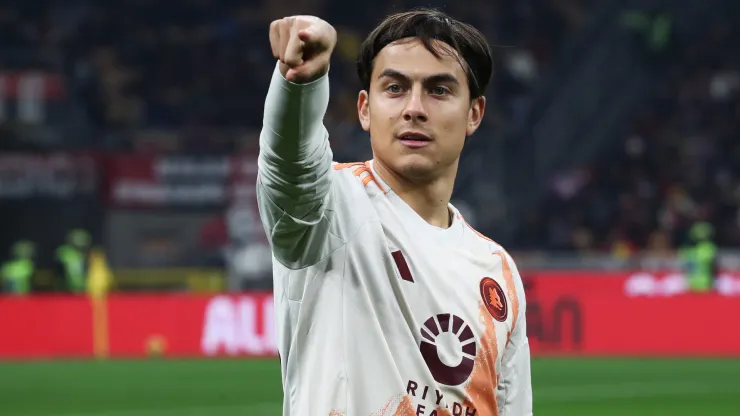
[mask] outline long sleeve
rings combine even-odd
[[[533,414],[530,351],[527,335],[526,310],[526,298],[521,278],[512,258],[507,254],[507,260],[511,266],[519,304],[519,308],[516,323],[502,357],[501,368],[501,377],[497,389],[499,400],[500,416],[528,416]]]
[[[285,80],[276,65],[266,98],[258,164],[257,197],[261,218],[275,257],[285,266],[292,269],[309,266],[319,260],[325,250],[323,246],[329,236],[326,216],[328,196],[332,185],[332,154],[323,120],[329,101],[329,85],[328,74],[308,84],[295,84]]]

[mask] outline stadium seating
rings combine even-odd
[[[656,96],[637,111],[630,134],[621,141],[618,146],[591,165],[573,167],[552,180],[547,205],[549,209],[540,211],[541,216],[532,222],[525,240],[544,242],[548,248],[582,251],[611,251],[626,253],[642,249],[658,251],[684,244],[688,227],[696,221],[710,221],[716,230],[715,241],[721,246],[737,246],[740,242],[740,180],[737,169],[740,164],[740,141],[736,138],[740,127],[740,63],[734,50],[740,38],[740,30],[725,20],[718,20],[705,36],[692,40],[662,78]]]

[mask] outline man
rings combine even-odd
[[[718,250],[713,240],[714,228],[710,223],[701,221],[693,224],[689,230],[688,237],[688,244],[683,247],[679,250],[679,257],[682,262],[685,272],[689,290],[695,293],[710,293],[714,288],[719,270],[718,265]]]
[[[363,85],[357,104],[361,127],[370,133],[373,159],[364,163],[334,164],[323,119],[329,100],[328,70],[337,32],[325,21],[309,16],[294,16],[271,22],[270,41],[277,63],[266,100],[260,147],[257,194],[262,220],[272,247],[277,334],[283,377],[285,415],[496,415],[519,416],[532,414],[528,341],[526,335],[524,288],[512,258],[498,245],[473,230],[449,202],[464,141],[477,130],[485,110],[484,92],[492,73],[492,59],[485,39],[477,30],[436,11],[420,10],[393,15],[384,20],[362,44],[357,69]]]
[[[89,233],[82,229],[74,229],[68,234],[66,243],[57,248],[55,260],[55,269],[59,286],[64,288],[65,291],[78,294],[86,292],[87,284],[87,270],[88,266],[91,237]]]
[[[36,269],[35,258],[36,252],[36,248],[35,244],[27,240],[23,240],[14,244],[12,249],[13,257],[9,260],[0,266],[0,294],[4,293],[22,296],[31,293],[32,287],[32,279]]]

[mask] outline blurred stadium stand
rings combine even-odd
[[[325,119],[336,161],[361,161],[371,158],[369,139],[357,123],[355,55],[362,38],[388,13],[416,6],[437,6],[481,29],[493,45],[496,71],[487,95],[486,120],[464,150],[453,201],[473,227],[505,246],[517,262],[525,289],[528,344],[531,350],[535,415],[737,415],[740,407],[740,339],[736,332],[740,301],[740,3],[736,0],[460,0],[456,1],[224,0],[21,0],[0,2],[0,415],[281,415],[283,399],[274,317],[270,255],[257,214],[254,192],[258,137],[266,91],[275,63],[268,44],[268,23],[287,14],[317,14],[336,26],[340,37],[331,68],[331,100]],[[6,292],[23,292],[23,277],[31,275],[31,296],[9,296]],[[82,274],[88,286],[70,295],[71,283]]]
[[[192,280],[188,287],[221,288],[217,282],[226,273],[232,289],[269,286],[269,266],[253,195],[255,154],[265,94],[274,63],[267,42],[267,23],[289,11],[321,15],[337,27],[340,41],[331,71],[332,97],[326,120],[337,161],[369,160],[369,140],[356,121],[355,103],[358,86],[353,63],[360,40],[388,12],[418,5],[413,2],[275,1],[187,0],[171,3],[146,1],[28,0],[14,6],[0,4],[0,251],[9,253],[14,243],[25,238],[37,243],[37,263],[42,270],[52,269],[55,251],[72,228],[90,230],[94,244],[104,246],[121,288],[171,288]],[[733,250],[740,246],[740,56],[735,52],[740,33],[731,18],[738,15],[738,3],[730,0],[563,0],[496,1],[474,0],[446,5],[447,11],[482,28],[495,47],[496,70],[484,125],[465,151],[453,201],[475,227],[510,249],[525,268],[628,268],[655,258],[672,265],[691,225],[703,220],[713,224],[724,264],[738,264]],[[39,287],[50,287],[50,277],[41,272]]]

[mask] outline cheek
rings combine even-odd
[[[449,139],[446,142],[446,147],[451,148],[460,148],[464,145],[467,134],[467,130],[468,122],[467,118],[462,117],[458,115],[459,116],[453,118],[449,117],[439,126],[442,134]]]
[[[369,117],[371,125],[371,131],[383,132],[392,131],[396,117],[396,113],[393,108],[392,103],[388,102],[384,102],[381,100],[376,100],[375,102],[371,102],[370,106]]]

